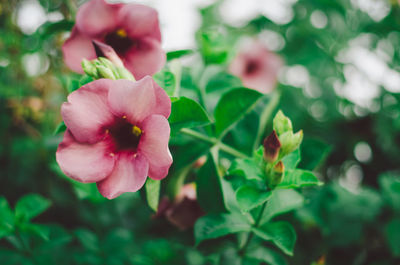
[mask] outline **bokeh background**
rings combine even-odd
[[[284,217],[295,223],[298,239],[294,256],[288,259],[289,264],[400,264],[400,65],[400,7],[398,1],[380,0],[228,0],[224,1],[176,0],[138,1],[154,7],[159,11],[164,47],[167,51],[191,48],[197,52],[183,59],[182,91],[197,100],[192,90],[198,86],[189,67],[198,64],[226,68],[242,42],[256,37],[271,51],[279,55],[285,63],[279,71],[277,89],[281,94],[279,106],[292,120],[296,129],[304,129],[305,139],[301,149],[303,157],[319,157],[321,163],[317,169],[318,176],[327,184],[323,187],[303,190],[308,202],[304,207]],[[19,199],[28,194],[40,194],[43,198],[37,202],[51,207],[32,221],[36,225],[15,234],[14,238],[0,239],[0,264],[107,264],[218,264],[218,258],[209,254],[209,250],[194,248],[192,230],[180,231],[162,219],[149,220],[152,214],[142,201],[139,194],[126,194],[110,202],[99,195],[94,185],[85,185],[70,181],[61,173],[55,161],[55,151],[62,136],[53,134],[61,119],[59,108],[65,100],[71,80],[80,78],[67,69],[62,60],[61,46],[73,24],[77,7],[84,1],[66,0],[0,0],[0,193],[13,208]],[[235,143],[243,152],[250,152],[244,143],[251,135],[242,135],[244,140]],[[210,88],[210,103],[224,91]],[[226,74],[210,76],[213,80],[233,77]],[[0,219],[6,220],[7,212],[0,206]],[[248,120],[241,123],[242,128],[252,127]],[[303,162],[302,167],[311,169],[315,166]],[[4,222],[0,226],[0,237],[5,226]]]

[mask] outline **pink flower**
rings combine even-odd
[[[196,192],[196,188],[194,183],[190,183],[183,186],[180,191],[176,198],[172,202],[166,197],[162,199],[159,205],[156,217],[165,216],[168,221],[180,229],[185,230],[191,227],[193,227],[198,218],[199,218],[205,214],[201,208],[197,201]]]
[[[253,42],[245,46],[239,52],[235,59],[231,63],[229,67],[229,71],[241,79],[244,85],[244,86],[257,90],[262,93],[268,93],[272,91],[276,84],[278,71],[282,64],[282,60],[275,54],[269,51],[263,44],[258,41],[253,41]]]
[[[82,59],[86,59],[91,60],[96,58],[95,50],[92,44],[92,40],[96,40],[104,43],[112,47],[121,58],[126,68],[132,72],[136,79],[140,79],[147,75],[151,75],[160,70],[164,65],[166,58],[165,52],[161,48],[161,35],[160,31],[157,11],[152,8],[143,5],[135,4],[109,4],[102,0],[92,0],[80,6],[76,18],[76,23],[69,38],[64,44],[62,48],[65,62],[73,71],[83,73],[81,66]]]
[[[67,128],[63,141],[59,145],[56,155],[57,162],[65,174],[75,180],[85,183],[96,182],[100,193],[108,199],[114,198],[125,192],[133,192],[139,190],[145,183],[147,176],[158,181],[167,176],[172,159],[168,146],[170,127],[167,120],[171,110],[171,101],[165,92],[155,83],[151,77],[147,76],[139,81],[101,79],[92,82],[71,93],[68,97],[68,101],[62,105],[61,113]]]

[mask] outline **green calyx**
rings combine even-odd
[[[135,81],[134,77],[126,68],[122,66],[118,66],[114,64],[109,60],[103,57],[100,57],[91,61],[83,59],[82,63],[82,67],[85,73],[95,79],[99,79],[103,78],[115,80],[119,79],[123,79]]]

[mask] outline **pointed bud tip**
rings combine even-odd
[[[264,157],[266,161],[270,162],[274,162],[277,158],[279,154],[279,149],[280,151],[281,144],[275,130],[273,130],[271,134],[265,139],[263,143],[264,149]]]
[[[274,171],[277,173],[283,173],[284,171],[284,165],[282,161],[279,161],[274,167]]]

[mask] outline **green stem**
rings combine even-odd
[[[239,249],[239,255],[244,256],[247,249],[251,241],[254,236],[254,233],[251,231],[248,236],[246,241],[243,246]],[[258,215],[256,220],[253,226],[255,228],[257,228],[258,227],[260,223],[264,212],[267,204],[267,202],[265,202],[260,210],[259,215]]]
[[[218,146],[219,149],[227,153],[239,158],[247,158],[249,157],[245,154],[237,150],[232,147],[221,142],[217,139],[213,137],[210,137],[190,129],[184,128],[180,130],[182,131],[181,132],[188,135],[203,141],[206,142],[213,144],[213,146]]]
[[[268,104],[264,109],[260,117],[260,122],[257,134],[254,142],[253,149],[254,151],[258,148],[261,143],[262,138],[264,135],[266,128],[271,117],[272,113],[277,106],[279,102],[280,97],[280,93],[281,92],[277,91],[272,94],[272,97]]]

